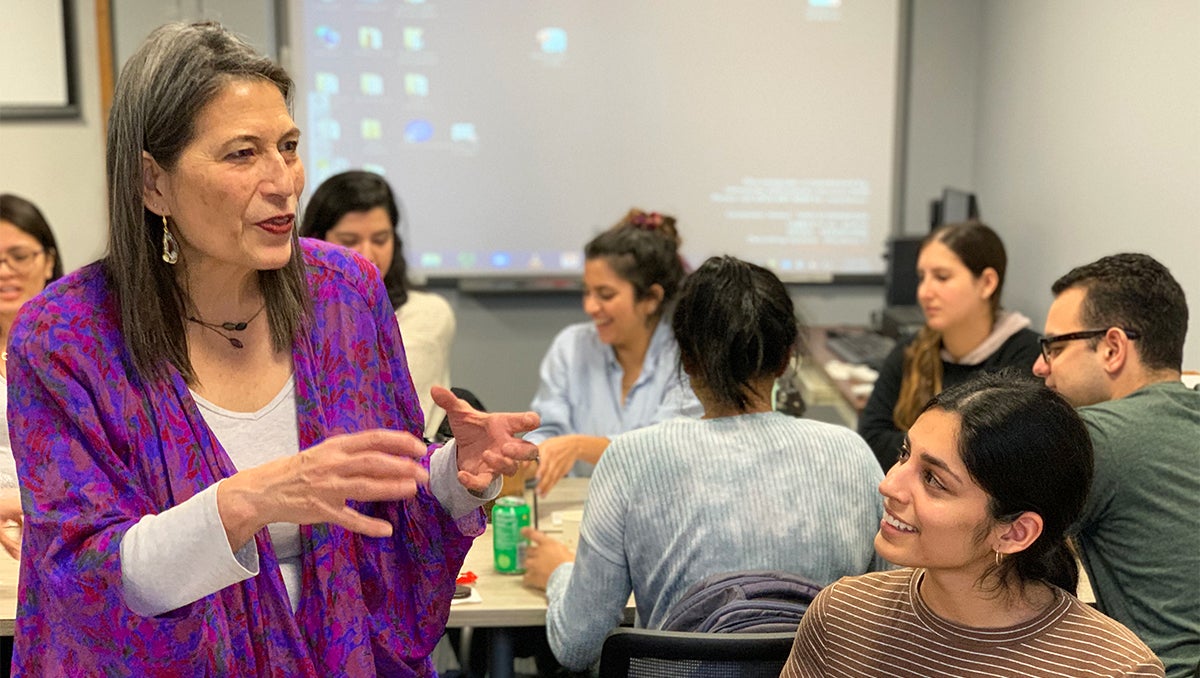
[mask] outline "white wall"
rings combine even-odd
[[[102,256],[107,240],[107,202],[105,185],[103,123],[100,110],[96,22],[94,0],[75,0],[74,5],[76,72],[81,117],[75,120],[3,121],[0,126],[0,191],[19,195],[32,201],[41,209],[55,233],[61,252],[65,270],[71,270]],[[17,67],[36,73],[37,64],[23,64]]]
[[[904,170],[904,212],[901,232],[918,236],[929,231],[929,200],[939,197],[945,186],[975,190],[975,139],[978,107],[983,7],[983,0],[917,0],[913,3],[912,20],[908,124]],[[981,200],[985,209],[988,202],[985,196]]]
[[[987,221],[1003,229],[1011,257],[1005,302],[1030,314],[1039,329],[1051,300],[1049,288],[1054,279],[1074,266],[1120,251],[1145,251],[1168,266],[1187,293],[1191,314],[1184,368],[1200,369],[1200,3],[1195,0],[1005,0],[986,3],[977,140],[974,175]]]

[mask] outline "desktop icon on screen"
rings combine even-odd
[[[442,266],[443,260],[441,254],[434,252],[422,252],[419,257],[420,265],[425,268],[437,268]]]
[[[542,52],[548,54],[561,54],[566,52],[567,46],[567,34],[565,30],[557,27],[548,27],[540,30],[536,33],[536,38]]]
[[[314,86],[317,93],[324,94],[338,94],[339,90],[339,79],[337,75],[329,72],[317,72],[314,77],[315,79]]]
[[[431,139],[433,134],[433,128],[431,123],[423,119],[416,119],[406,124],[404,131],[404,138],[406,142],[413,143],[418,143],[427,141]]]
[[[472,123],[454,123],[451,127],[451,141],[475,143],[478,142],[478,138],[475,125]]]
[[[336,119],[330,118],[322,118],[317,120],[314,131],[317,139],[324,141],[336,141],[341,139],[341,128],[340,124]]]
[[[328,26],[322,25],[315,28],[315,33],[318,43],[330,48],[336,47],[340,42],[340,34],[334,29]]]
[[[360,125],[360,129],[362,138],[367,140],[378,139],[382,138],[382,125],[380,119],[368,118],[362,118]]]
[[[425,46],[424,33],[424,29],[419,27],[405,27],[403,30],[403,42],[406,50],[415,52],[423,50]]]
[[[425,75],[417,73],[406,73],[404,81],[406,94],[417,97],[426,97],[429,93],[429,86],[428,79]]]
[[[580,253],[575,251],[568,251],[560,254],[559,258],[560,268],[567,270],[576,270],[582,268],[582,257]]]
[[[378,96],[383,94],[384,84],[382,76],[375,73],[362,73],[360,76],[360,89],[364,95],[373,96]]]
[[[363,26],[359,28],[359,43],[362,48],[378,50],[382,48],[382,32],[379,28],[370,26]]]
[[[490,263],[493,268],[507,268],[511,263],[511,256],[505,252],[494,252],[490,258]]]

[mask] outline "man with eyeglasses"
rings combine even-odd
[[[1133,630],[1163,660],[1168,678],[1192,676],[1200,663],[1200,394],[1181,383],[1183,349],[1189,315],[1183,290],[1164,265],[1144,254],[1117,254],[1074,269],[1053,283],[1055,298],[1048,312],[1040,355],[1032,371],[1076,407],[1088,426],[1095,449],[1095,475],[1085,512],[1073,531],[1100,610]]]

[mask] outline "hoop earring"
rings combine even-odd
[[[162,260],[170,265],[175,265],[179,257],[179,249],[177,241],[168,229],[167,215],[162,216],[163,227],[162,250]]]
[[[998,551],[994,551],[995,559],[995,566],[1000,567],[1004,557],[1005,556]]]

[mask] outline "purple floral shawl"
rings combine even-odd
[[[14,675],[209,676],[435,676],[428,656],[443,631],[456,576],[473,538],[484,530],[482,510],[454,521],[426,489],[409,501],[351,504],[361,512],[389,520],[396,528],[390,539],[367,538],[327,524],[300,528],[304,545],[301,603],[293,616],[266,530],[257,533],[260,574],[184,607],[153,618],[134,615],[124,603],[119,555],[121,536],[141,517],[174,506],[236,470],[202,418],[183,379],[175,371],[165,380],[147,384],[136,375],[120,331],[118,310],[100,262],[67,276],[24,307],[13,330],[8,362],[10,426],[22,485],[25,519],[15,641]],[[304,449],[331,435],[378,427],[421,432],[422,417],[407,368],[397,324],[375,267],[339,248],[301,239],[315,314],[293,346],[300,447]]]

